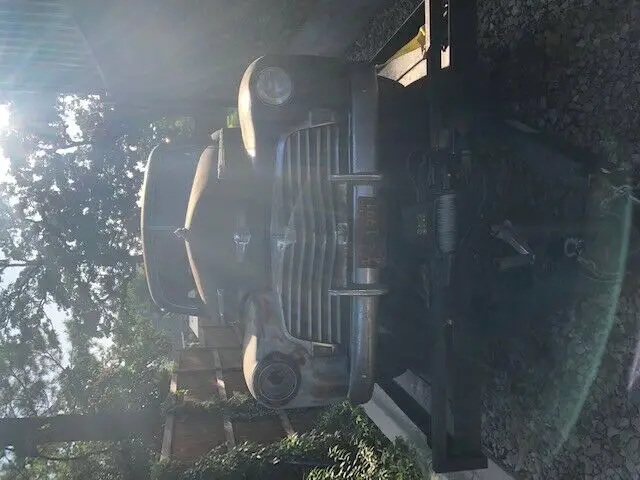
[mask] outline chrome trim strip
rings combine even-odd
[[[330,175],[330,181],[337,183],[364,184],[374,183],[379,182],[383,180],[383,175],[375,173],[356,173],[354,174],[336,174]]]
[[[319,228],[319,262],[314,268],[314,287],[316,291],[313,298],[318,320],[318,338],[323,339],[323,323],[326,321],[323,316],[323,299],[325,290],[323,288],[325,282],[323,277],[325,261],[327,242],[326,234],[327,226],[325,211],[326,205],[323,185],[322,184],[322,129],[316,129],[316,161],[315,166],[314,185],[316,189],[316,195],[312,195],[314,199],[319,199],[320,205],[315,205],[314,208],[318,208],[320,217]],[[327,316],[327,330],[326,334],[327,338],[332,338],[331,333],[331,318]],[[330,137],[330,129],[327,133],[327,137]]]
[[[288,280],[286,294],[287,302],[285,302],[286,316],[285,322],[286,321],[287,328],[290,332],[292,325],[292,306],[293,297],[292,293],[293,285],[293,252],[292,255],[288,257],[284,255],[288,262],[287,275]],[[291,145],[286,141],[285,146],[286,169],[285,182],[283,182],[288,190],[289,195],[283,197],[283,205],[296,201],[291,196],[291,184],[293,180]],[[290,216],[287,220],[287,227],[293,227],[295,230],[294,210],[292,209]],[[286,248],[293,249],[295,245],[288,245]]]
[[[363,285],[356,288],[336,289],[332,289],[329,291],[329,295],[334,296],[340,296],[363,297],[374,297],[384,295],[388,293],[388,288],[384,287],[379,287],[373,286]]]
[[[297,332],[301,332],[302,328],[301,322],[302,316],[302,285],[305,259],[306,243],[306,224],[305,213],[306,207],[304,199],[305,195],[301,191],[300,196],[301,207],[302,211],[300,215],[302,225],[300,231],[301,241],[294,246],[294,259],[295,253],[299,252],[297,280],[297,295],[296,310],[297,314],[296,323]],[[296,138],[297,143],[296,150],[297,154],[296,159],[298,164],[296,169],[298,185],[301,190],[303,189],[302,170],[299,159],[301,158],[301,131],[296,131]]]
[[[335,271],[335,267],[337,256],[338,243],[337,234],[337,223],[334,199],[335,193],[335,189],[333,184],[329,183],[326,188],[328,189],[328,198],[329,222],[334,232],[334,235],[329,236],[330,248],[330,259],[328,271],[325,274],[323,290],[328,291],[334,283]],[[330,325],[336,325],[336,338],[338,344],[342,339],[342,332],[340,316],[340,308],[333,308],[334,299],[328,294],[326,298],[327,306],[327,315]],[[327,178],[331,176],[332,170],[337,172],[340,160],[340,146],[338,141],[331,142],[331,135],[327,136],[327,154],[334,148],[334,166],[330,162],[326,162],[326,170]],[[329,131],[334,132],[338,127],[332,126]],[[339,132],[336,132],[336,140],[339,138]]]

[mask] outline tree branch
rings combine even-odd
[[[69,143],[65,145],[59,146],[57,146],[57,150],[63,150],[76,147],[87,146],[92,144],[92,142],[80,141],[79,142],[75,142]]]
[[[18,261],[4,260],[0,260],[0,269],[10,268],[23,267],[39,265],[41,264],[41,260],[27,261]]]
[[[13,368],[9,367],[9,372],[10,376],[16,380],[19,384],[25,395],[25,400],[28,404],[29,408],[32,412],[31,412],[34,416],[38,416],[38,412],[34,402],[29,396],[28,389],[26,385],[16,374]]]

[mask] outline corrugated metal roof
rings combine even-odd
[[[68,10],[65,0],[0,0],[0,92],[7,95],[13,92],[38,92],[47,91],[70,92],[87,92],[99,90],[104,87],[99,70],[85,39]]]

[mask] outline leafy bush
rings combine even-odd
[[[277,415],[277,411],[272,409],[267,408],[258,403],[254,398],[246,394],[240,394],[236,392],[230,398],[223,400],[217,397],[207,401],[202,402],[184,401],[170,409],[169,412],[178,415],[196,415],[200,413],[216,413],[222,416],[224,414],[233,420],[251,420],[257,418]]]
[[[343,403],[329,408],[327,412],[321,417],[318,427],[327,432],[336,431],[344,432],[346,442],[342,442],[331,447],[329,451],[329,457],[333,462],[332,466],[311,471],[307,478],[309,480],[349,479],[357,480],[372,479],[422,479],[429,473],[422,470],[416,460],[416,455],[406,443],[399,439],[393,445],[367,416],[362,408]]]
[[[415,455],[407,445],[400,441],[393,444],[384,436],[362,410],[345,403],[331,407],[321,416],[316,429],[310,432],[286,438],[267,446],[245,443],[230,450],[223,446],[218,447],[194,464],[187,464],[176,462],[162,462],[157,465],[153,479],[158,480],[188,480],[221,479],[241,480],[275,478],[284,480],[306,478],[310,480],[347,479],[354,480],[377,479],[400,479],[404,480],[423,479],[428,472],[423,472],[415,460]],[[209,407],[221,409],[221,404]]]
[[[191,465],[174,462],[161,462],[155,470],[154,480],[189,480],[222,479],[238,480],[270,478],[289,479],[301,479],[305,469],[318,465],[326,465],[330,448],[340,442],[340,435],[314,431],[304,434],[286,438],[266,446],[247,443],[242,444],[228,450],[223,446],[218,447]]]

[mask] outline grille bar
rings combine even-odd
[[[287,138],[284,147],[282,170],[283,174],[282,195],[283,215],[295,232],[295,241],[285,250],[282,284],[282,303],[286,326],[291,335],[297,338],[324,343],[339,343],[343,340],[340,313],[340,298],[329,294],[342,261],[337,240],[337,226],[341,216],[337,211],[340,186],[330,180],[333,174],[337,174],[341,151],[338,125],[331,124],[298,131]]]

